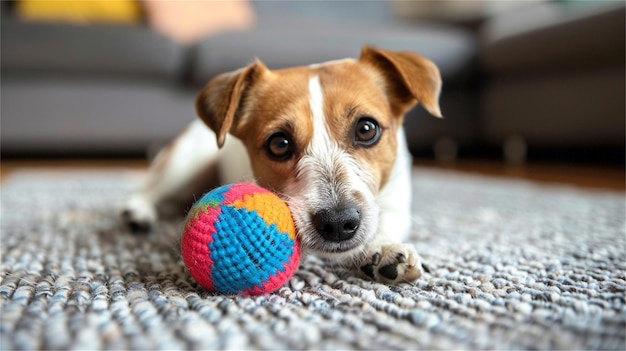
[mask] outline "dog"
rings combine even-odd
[[[438,68],[431,61],[411,52],[393,52],[366,46],[362,48],[360,57],[272,71],[259,60],[237,71],[220,75],[210,81],[197,95],[196,110],[199,118],[157,155],[142,186],[128,197],[121,210],[122,219],[134,230],[146,231],[164,214],[199,195],[216,185],[245,181],[253,181],[279,195],[288,205],[292,213],[303,251],[348,266],[358,274],[389,285],[416,281],[423,273],[421,259],[413,245],[403,242],[410,230],[411,184],[410,180],[411,162],[402,125],[405,114],[419,102],[434,117],[442,117],[438,101],[442,83]]]

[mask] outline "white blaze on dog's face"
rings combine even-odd
[[[365,244],[373,240],[378,230],[379,209],[375,199],[387,183],[395,161],[398,145],[397,137],[404,113],[419,100],[433,115],[439,115],[437,102],[440,86],[439,73],[433,64],[417,55],[364,48],[360,60],[347,59],[313,66],[271,71],[258,62],[244,69],[212,80],[198,97],[197,108],[199,115],[216,133],[221,145],[227,132],[241,139],[246,146],[257,182],[280,195],[287,201],[294,217],[299,237],[304,248],[327,257],[348,257],[363,250]]]

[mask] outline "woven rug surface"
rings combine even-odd
[[[257,297],[211,295],[199,288],[183,269],[178,242],[182,225],[179,221],[162,222],[152,235],[132,235],[119,226],[115,214],[116,205],[138,180],[129,172],[71,172],[63,174],[28,172],[14,174],[1,184],[0,345],[2,350],[23,349],[332,349],[602,349],[625,350],[626,331],[626,253],[625,194],[591,191],[416,168],[414,172],[413,234],[412,239],[431,271],[414,284],[391,287],[355,278],[347,271],[314,258],[306,258],[293,278],[275,293]]]

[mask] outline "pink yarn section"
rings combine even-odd
[[[211,278],[213,262],[210,257],[209,245],[213,242],[213,236],[216,231],[214,224],[221,213],[221,207],[214,208],[210,208],[199,211],[196,217],[186,227],[181,240],[181,248],[183,260],[190,274],[196,281],[201,286],[209,291],[215,291],[215,287]]]

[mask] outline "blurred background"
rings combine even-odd
[[[1,2],[1,151],[3,160],[65,158],[145,158],[182,130],[195,116],[193,100],[197,91],[215,75],[242,67],[258,57],[271,69],[357,56],[365,43],[387,49],[414,51],[436,62],[444,80],[441,105],[445,120],[434,119],[418,106],[405,118],[410,149],[418,159],[447,165],[469,159],[494,161],[510,165],[543,162],[624,168],[625,132],[625,1],[293,1],[151,1],[129,0],[55,1],[14,0]]]

